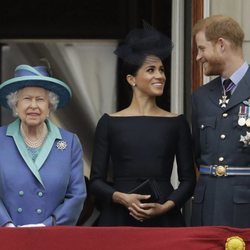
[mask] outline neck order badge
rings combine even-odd
[[[219,99],[219,105],[223,108],[225,108],[227,105],[229,101],[229,99],[231,96],[231,91],[234,87],[235,86],[233,82],[232,82],[230,78],[223,81],[223,92],[222,97],[223,98]]]

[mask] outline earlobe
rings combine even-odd
[[[134,76],[130,75],[127,75],[126,77],[127,81],[130,85],[134,87],[135,85],[136,87],[136,84],[134,80]]]
[[[221,50],[224,51],[225,49],[225,42],[223,38],[219,38],[218,41],[219,45]]]

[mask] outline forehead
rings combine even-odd
[[[147,56],[144,61],[143,64],[143,66],[154,64],[162,64],[162,63],[161,59],[155,56]]]
[[[48,91],[46,89],[39,87],[26,87],[24,88],[19,90],[18,93],[21,95],[30,95],[34,96],[36,95],[40,95],[44,96],[47,95]]]
[[[195,39],[197,43],[200,42],[208,42],[205,35],[205,33],[202,29],[202,31],[200,31],[195,35]]]
[[[198,49],[210,49],[214,48],[215,44],[214,42],[210,41],[208,41],[205,35],[204,31],[201,31],[197,33],[195,37],[196,45]]]

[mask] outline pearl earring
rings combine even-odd
[[[134,87],[137,85],[134,83],[131,85]]]

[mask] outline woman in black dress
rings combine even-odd
[[[190,129],[184,115],[177,115],[166,111],[157,106],[156,97],[162,95],[166,78],[162,61],[169,55],[172,49],[172,43],[168,38],[151,27],[147,25],[142,29],[137,29],[130,32],[124,41],[114,53],[123,60],[125,76],[133,91],[132,101],[128,107],[114,114],[104,114],[97,124],[90,180],[92,192],[99,203],[100,215],[97,225],[104,226],[185,226],[185,222],[180,210],[192,194],[195,184],[195,174],[193,165]],[[179,185],[176,190],[172,186],[170,180],[175,157],[176,157]],[[111,171],[112,173],[111,182],[107,180]],[[110,161],[112,168],[109,172]],[[142,188],[138,187],[144,183]]]

